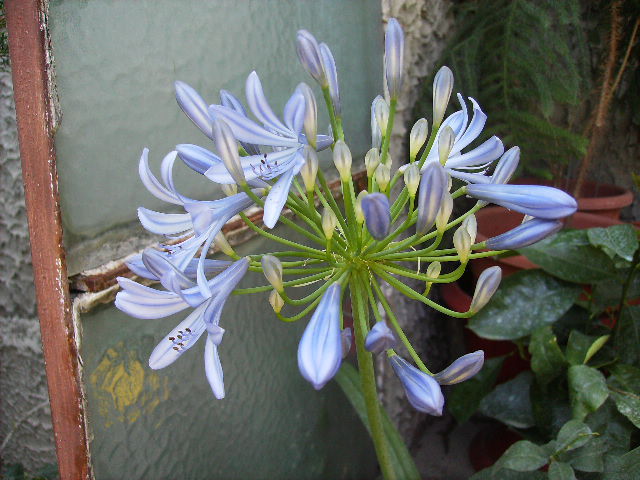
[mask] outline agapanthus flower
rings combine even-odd
[[[208,295],[203,295],[201,288],[179,272],[171,262],[160,256],[145,258],[145,265],[153,275],[164,279],[163,284],[167,290],[159,290],[145,286],[127,278],[119,277],[118,280],[121,290],[117,295],[115,304],[122,311],[136,318],[149,319],[162,318],[179,312],[187,308],[194,308],[193,312],[182,321],[158,344],[150,355],[149,366],[153,369],[161,369],[171,364],[185,352],[190,349],[206,330],[207,334],[204,357],[206,375],[215,397],[221,399],[225,395],[222,369],[218,353],[218,345],[221,343],[224,331],[219,325],[223,307],[228,297],[248,270],[249,258],[241,259],[233,263],[212,279],[207,281]]]

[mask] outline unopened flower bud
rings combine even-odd
[[[302,94],[305,100],[305,111],[304,115],[303,128],[308,144],[315,150],[317,146],[316,142],[317,136],[317,106],[315,97],[310,87],[306,83],[301,83],[297,86],[296,91]]]
[[[518,249],[528,246],[554,234],[560,230],[564,224],[559,220],[549,220],[532,218],[511,230],[495,237],[490,238],[485,242],[488,249],[496,250],[509,249]]]
[[[341,330],[342,355],[343,360],[346,357],[351,349],[353,341],[353,337],[352,328],[348,327]]]
[[[411,164],[404,170],[404,177],[405,185],[407,186],[408,192],[411,198],[414,198],[417,192],[419,186],[420,180],[420,174],[419,167],[415,164]]]
[[[393,355],[389,360],[395,372],[402,384],[409,403],[417,410],[432,415],[441,416],[444,403],[444,398],[439,384],[433,377],[425,373],[414,367],[397,355]]]
[[[391,225],[391,220],[389,202],[387,196],[381,193],[373,193],[366,196],[362,199],[362,208],[366,222],[367,228],[370,233],[375,239],[380,240],[386,237],[389,233]]]
[[[228,242],[224,234],[220,231],[216,235],[214,239],[214,243],[222,252],[228,256],[233,257],[236,255],[234,250]]]
[[[447,125],[443,129],[438,137],[438,150],[440,163],[444,166],[448,159],[454,144],[455,140],[455,134],[451,127]]]
[[[273,286],[275,290],[279,292],[283,291],[283,280],[282,282],[283,269],[282,265],[279,259],[272,255],[264,255],[261,260],[262,268],[265,276],[269,283]]]
[[[440,372],[434,375],[434,379],[441,385],[452,385],[462,382],[471,378],[481,370],[484,362],[484,353],[481,349],[472,353],[467,354],[457,359],[450,365]]]
[[[420,118],[414,125],[411,130],[410,135],[410,160],[413,161],[424,144],[428,136],[428,122],[425,118]]]
[[[368,192],[366,190],[362,190],[357,196],[355,204],[355,214],[356,220],[360,225],[365,222],[364,212],[362,208],[362,202],[363,198],[367,196]]]
[[[370,114],[371,130],[372,142],[371,147],[378,149],[381,147],[382,139],[382,131],[380,126],[378,123],[376,115],[376,106],[379,101],[384,101],[381,96],[377,96],[373,101],[371,105]]]
[[[327,79],[322,66],[321,56],[319,46],[314,36],[306,30],[300,30],[297,32],[296,43],[296,49],[299,60],[307,72],[323,87],[327,85]]]
[[[426,273],[428,277],[432,279],[436,279],[439,278],[441,271],[441,263],[437,261],[435,261],[430,263],[427,269]]]
[[[280,313],[284,305],[284,301],[277,291],[273,289],[269,296],[269,301],[275,313]]]
[[[442,202],[435,221],[436,228],[441,235],[444,232],[449,221],[453,208],[453,199],[450,193],[448,191],[444,194]]]
[[[238,150],[238,145],[231,129],[223,119],[217,119],[213,125],[213,139],[219,152],[225,166],[230,175],[237,184],[243,185],[247,184],[243,169],[240,160]]]
[[[518,167],[520,155],[520,151],[519,147],[515,146],[505,152],[500,159],[497,164],[493,174],[491,177],[491,183],[498,184],[504,184],[508,183]]]
[[[397,98],[402,84],[403,55],[404,49],[404,35],[401,27],[395,18],[391,18],[388,22],[385,37],[385,73],[388,90],[391,98]]]
[[[434,128],[438,128],[441,123],[445,113],[453,88],[454,80],[452,71],[446,66],[442,66],[435,76],[433,87],[433,118]]]
[[[305,162],[300,171],[301,176],[307,192],[313,191],[315,187],[315,182],[318,170],[318,166],[319,164],[317,155],[314,149],[307,147],[305,147],[303,151]]]
[[[486,269],[481,273],[478,279],[471,304],[469,310],[475,313],[484,307],[489,301],[497,289],[500,283],[502,275],[501,268],[498,266],[494,266]]]
[[[376,148],[371,148],[365,156],[365,165],[367,173],[367,176],[371,178],[374,174],[377,168],[380,163],[380,159],[379,150]]]
[[[338,220],[334,212],[329,208],[325,208],[323,211],[321,221],[324,234],[327,239],[331,239],[334,233]]]
[[[416,230],[419,235],[425,234],[433,225],[441,205],[446,189],[448,175],[442,166],[437,162],[431,162],[424,169],[420,183],[418,198],[418,213],[416,225]]]
[[[389,115],[389,106],[383,98],[379,96],[374,100],[375,104],[374,108],[376,120],[379,127],[381,129],[382,135],[385,135],[387,130]]]
[[[465,264],[468,262],[469,257],[472,243],[469,234],[464,226],[460,226],[455,232],[453,237],[453,241],[454,247],[458,254],[460,259],[460,263]]]
[[[365,349],[370,352],[377,354],[396,347],[397,343],[396,337],[385,321],[378,321],[368,333],[365,339]]]
[[[226,196],[231,196],[237,194],[238,190],[237,188],[237,184],[221,184],[221,188],[223,192]]]
[[[343,182],[347,181],[351,176],[351,172],[352,158],[351,153],[346,143],[342,140],[338,140],[335,144],[333,152],[333,160],[336,167],[339,173],[340,177]]]
[[[319,47],[322,66],[327,80],[335,114],[337,116],[341,116],[341,103],[340,99],[336,67],[334,58],[328,46],[324,43],[320,43]]]
[[[463,220],[462,225],[466,230],[469,235],[470,239],[472,245],[475,244],[477,233],[477,220],[475,215],[471,214]]]
[[[375,172],[375,179],[381,191],[386,191],[391,179],[391,169],[389,165],[385,164],[380,164]]]

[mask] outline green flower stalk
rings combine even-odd
[[[386,44],[385,76],[391,98],[376,97],[371,107],[372,147],[364,159],[368,190],[358,192],[352,178],[354,161],[343,131],[336,64],[329,48],[303,29],[297,33],[297,52],[302,64],[321,89],[333,137],[319,134],[317,107],[312,87],[300,83],[287,103],[281,120],[270,107],[256,72],[250,74],[246,84],[248,106],[257,122],[249,118],[241,101],[224,91],[222,105],[209,105],[187,84],[176,82],[176,96],[183,111],[215,144],[220,156],[194,145],[180,145],[163,159],[160,180],[151,172],[146,149],[138,167],[144,185],[155,197],[184,209],[180,214],[138,209],[144,228],[170,238],[128,263],[136,275],[160,284],[163,290],[121,278],[116,306],[136,318],[159,318],[187,309],[193,310],[152,352],[151,368],[161,368],[173,362],[207,331],[205,358],[207,377],[217,399],[224,396],[223,370],[218,354],[224,336],[234,335],[232,326],[227,333],[219,325],[228,295],[264,294],[279,321],[309,321],[296,352],[301,375],[317,390],[325,386],[337,373],[353,338],[369,428],[384,479],[399,478],[380,412],[372,353],[386,354],[401,381],[410,405],[425,413],[440,415],[445,401],[439,386],[471,378],[482,366],[482,352],[462,357],[434,378],[403,331],[379,284],[385,281],[401,294],[423,303],[444,314],[466,319],[485,305],[498,287],[501,273],[492,269],[481,276],[470,311],[455,313],[428,297],[432,285],[457,281],[471,259],[503,253],[486,250],[488,243],[475,243],[477,228],[474,213],[489,201],[552,220],[575,212],[575,200],[548,187],[503,185],[517,164],[518,149],[511,149],[503,158],[493,180],[487,173],[503,152],[502,142],[494,137],[480,146],[463,152],[481,133],[486,117],[474,100],[472,120],[460,95],[461,110],[443,118],[453,85],[453,74],[445,66],[435,79],[433,128],[428,135],[428,120],[422,119],[412,128],[407,166],[395,172],[388,152],[403,71],[403,33],[396,19],[389,22]],[[175,190],[171,169],[177,159],[223,188],[227,196],[217,200],[192,200]],[[252,232],[280,244],[280,250],[239,257],[221,233],[222,227],[237,214]],[[543,238],[556,230],[533,220],[510,235],[492,240],[494,246],[506,246]],[[331,147],[343,200],[339,202],[319,166],[316,151]],[[452,219],[453,201],[467,194],[480,200],[470,210]],[[236,288],[246,271],[262,272],[268,283],[248,288]],[[269,231],[277,222],[303,236],[302,243]],[[253,204],[264,210],[263,225],[257,224],[243,212]],[[353,331],[344,325],[343,307],[349,297],[354,320]],[[301,298],[294,295],[292,287],[313,285],[315,290]],[[230,261],[207,259],[214,244]],[[404,282],[409,278],[424,282],[425,290],[419,293]],[[468,183],[452,192],[451,175]],[[448,231],[453,231],[453,247],[441,244]],[[382,318],[377,306],[382,305],[386,318]]]

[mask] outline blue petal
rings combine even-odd
[[[218,399],[223,399],[225,395],[223,372],[218,352],[217,346],[211,338],[207,335],[204,354],[205,370],[207,379],[214,395]]]
[[[292,131],[297,137],[301,132],[303,127],[306,104],[304,96],[300,93],[294,93],[286,103],[284,110],[283,118],[290,131]]]
[[[463,134],[457,138],[451,153],[459,152],[476,139],[481,133],[485,125],[488,116],[483,112],[477,102],[473,98],[469,98],[473,106],[473,116],[471,121],[465,129]]]
[[[153,319],[165,317],[176,313],[188,307],[188,304],[173,292],[162,291],[141,285],[129,279],[122,277],[118,277],[118,283],[122,289],[116,296],[115,304],[117,308],[131,316],[143,319]]]
[[[408,400],[413,407],[420,411],[431,415],[440,416],[444,405],[444,398],[439,384],[434,378],[414,367],[397,355],[393,355],[390,359],[391,364],[402,384]]]
[[[368,333],[365,340],[365,349],[373,353],[378,354],[395,347],[397,343],[396,337],[385,321],[378,321]]]
[[[184,232],[192,228],[191,217],[187,214],[168,214],[150,210],[143,207],[138,207],[138,216],[143,227],[153,233],[162,234],[174,234]]]
[[[272,110],[264,94],[260,80],[256,72],[252,71],[248,77],[246,83],[246,96],[248,105],[252,112],[263,124],[285,136],[291,136],[291,132],[277,117]]]
[[[446,164],[446,168],[456,168],[485,165],[497,159],[504,153],[504,146],[501,140],[497,136],[493,136],[474,149],[466,153],[450,156]]]
[[[282,150],[260,155],[241,157],[240,161],[246,180],[250,182],[262,179],[270,179],[280,175],[291,167],[293,161],[296,157],[299,148],[289,148]],[[205,172],[205,176],[215,183],[226,184],[235,183],[224,165],[215,165]]]
[[[211,139],[211,132],[212,126],[211,119],[208,113],[208,108],[207,104],[197,92],[197,91],[184,82],[175,81],[176,99],[180,107],[190,120],[207,136]]]
[[[264,225],[270,228],[274,227],[286,202],[288,196],[292,181],[295,176],[301,169],[305,162],[304,158],[298,153],[292,166],[282,175],[271,189],[265,201],[263,220]]]
[[[139,164],[139,175],[144,185],[150,193],[159,199],[169,203],[181,205],[183,203],[176,193],[170,190],[159,182],[150,170],[148,162],[148,156],[149,150],[144,147]],[[173,157],[175,158],[176,152],[169,152],[165,159]]]
[[[334,58],[330,49],[325,43],[320,43],[319,46],[320,57],[322,65],[324,71],[328,82],[331,98],[336,116],[341,116],[341,104],[339,92],[339,87],[337,75],[337,71]]]
[[[327,289],[306,328],[299,344],[298,351],[298,365],[302,376],[312,384],[316,390],[321,388],[334,377],[340,366],[342,358],[342,345],[340,327],[340,305],[341,289],[339,283],[334,283]]]
[[[389,202],[387,196],[381,193],[373,193],[363,197],[361,205],[365,218],[368,231],[375,239],[380,240],[384,239],[389,233],[391,225],[391,219]]]
[[[547,220],[536,218],[529,220],[509,231],[495,237],[489,238],[486,242],[487,248],[494,250],[511,249],[517,249],[530,245],[556,233],[561,229],[563,225],[561,221],[555,220]]]
[[[201,174],[203,174],[212,166],[223,162],[220,157],[205,149],[196,145],[190,144],[178,144],[176,148],[178,155],[188,167]]]

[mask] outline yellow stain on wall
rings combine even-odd
[[[89,380],[95,389],[99,414],[105,421],[105,426],[109,427],[116,421],[129,424],[134,422],[143,414],[151,413],[161,402],[169,397],[168,378],[162,378],[155,372],[149,369],[138,360],[137,352],[125,347],[124,342],[120,342],[113,347],[107,350],[96,369],[90,375]]]

